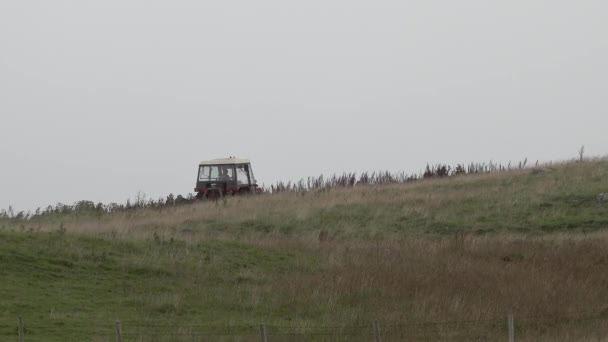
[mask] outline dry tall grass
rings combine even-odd
[[[326,229],[347,232],[361,228],[357,214],[365,211],[365,219],[379,224],[364,227],[384,231],[384,236],[391,237],[419,232],[421,227],[428,227],[430,222],[454,227],[453,232],[466,232],[484,222],[495,228],[513,228],[517,231],[534,231],[544,221],[566,219],[593,219],[577,217],[586,210],[601,214],[605,207],[595,204],[595,194],[608,191],[608,163],[604,161],[568,163],[537,171],[531,169],[489,174],[455,176],[450,178],[426,180],[412,183],[370,186],[365,185],[331,190],[303,193],[284,193],[246,197],[234,197],[218,202],[204,202],[191,205],[153,209],[142,209],[106,214],[82,214],[54,215],[31,220],[0,220],[0,228],[42,231],[54,231],[60,228],[69,232],[92,233],[110,233],[122,235],[141,234],[145,236],[154,232],[180,239],[180,231],[176,227],[187,228],[186,240],[215,234],[214,227],[224,224],[228,228],[220,230],[229,234],[237,232],[230,229],[236,223],[269,223],[271,230],[263,233],[271,233],[283,225],[304,224],[298,235],[289,237],[298,239],[308,235],[317,236],[320,230]],[[395,234],[380,225],[387,219],[397,216],[408,223],[403,230]],[[336,209],[340,210],[333,216],[324,218],[319,222],[316,218]],[[238,235],[250,235],[246,228],[238,231]],[[568,228],[585,228],[585,221],[578,226]],[[415,217],[417,222],[408,222]],[[608,226],[602,223],[599,228]]]

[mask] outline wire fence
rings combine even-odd
[[[509,315],[503,318],[491,319],[416,322],[390,322],[374,321],[367,324],[335,325],[278,325],[274,324],[232,325],[165,324],[161,322],[139,321],[118,321],[102,322],[55,320],[38,323],[34,320],[16,319],[13,323],[0,320],[0,340],[25,341],[53,341],[138,342],[142,341],[161,342],[202,341],[334,341],[474,341],[502,340],[507,341],[556,341],[587,340],[608,341],[608,315],[601,313],[580,313],[555,316],[517,316]]]

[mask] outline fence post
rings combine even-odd
[[[122,327],[120,319],[115,322],[116,328],[117,342],[122,342]]]
[[[514,319],[514,318],[513,314],[509,314],[508,317],[508,336],[509,342],[514,342],[515,338]]]
[[[380,321],[376,320],[373,325],[374,329],[374,332],[375,342],[381,342],[381,338],[379,322]]]
[[[263,342],[267,342],[267,335],[266,328],[264,323],[261,323],[260,326],[260,331],[261,341]]]
[[[23,342],[24,340],[24,335],[23,322],[22,317],[19,317],[18,322],[18,332],[19,342]]]

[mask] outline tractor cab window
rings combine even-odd
[[[249,174],[251,179],[251,183],[256,183],[256,182],[253,172],[251,165],[249,164],[248,166],[249,170]]]
[[[228,181],[233,179],[234,173],[233,167],[230,165],[201,165],[199,169],[199,181]]]
[[[237,165],[236,168],[237,184],[249,184],[248,171],[247,165]]]

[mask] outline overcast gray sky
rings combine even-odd
[[[478,1],[386,0],[228,1],[174,0],[34,1],[2,0],[0,4],[0,206],[24,209],[85,199],[97,201],[123,201],[141,191],[153,197],[193,191],[198,160],[229,156],[251,157],[258,180],[267,183],[327,173],[382,169],[418,172],[428,162],[547,160],[572,158],[582,144],[592,156],[608,154],[608,62],[608,1]]]

